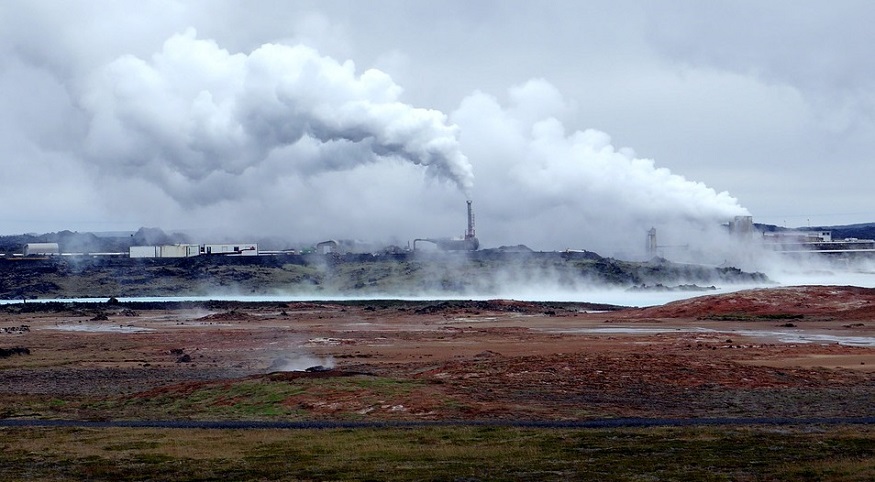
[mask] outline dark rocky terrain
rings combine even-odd
[[[130,259],[126,257],[57,256],[39,259],[22,257],[0,259],[0,299],[209,295],[268,295],[272,294],[315,295],[403,296],[432,295],[487,296],[500,293],[503,288],[542,286],[581,289],[595,285],[622,288],[696,289],[702,285],[734,283],[760,283],[768,281],[762,273],[747,273],[731,267],[723,268],[677,264],[657,258],[647,262],[632,262],[603,257],[591,252],[507,252],[500,250],[482,250],[472,252],[322,255],[284,255],[249,257],[198,257],[174,259]]]

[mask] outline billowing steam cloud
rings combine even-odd
[[[301,176],[350,169],[392,156],[426,166],[429,174],[451,181],[468,195],[474,182],[471,165],[459,149],[457,131],[440,111],[412,107],[399,101],[401,90],[385,73],[371,69],[357,76],[352,62],[339,63],[307,47],[266,44],[248,54],[224,51],[215,42],[199,39],[191,29],[166,41],[162,50],[148,59],[124,56],[103,67],[89,81],[80,102],[91,118],[85,149],[88,157],[112,173],[138,176],[158,185],[179,203],[201,205],[244,196],[219,180],[237,176],[277,155]],[[317,155],[302,155],[315,150]]]
[[[503,239],[521,238],[518,226],[525,226],[525,237],[532,246],[572,247],[602,250],[608,254],[620,252],[641,252],[647,229],[656,225],[664,235],[673,234],[681,243],[691,239],[703,240],[704,231],[709,231],[737,215],[749,214],[735,198],[656,166],[653,160],[637,157],[631,149],[615,148],[607,134],[591,129],[569,133],[559,119],[571,109],[554,86],[543,80],[532,80],[510,90],[506,106],[493,96],[478,92],[465,99],[451,118],[461,127],[462,148],[475,162],[478,174],[478,195],[481,218],[499,219],[512,217],[516,222],[496,224],[491,234]]]
[[[523,244],[535,249],[585,248],[605,255],[642,254],[647,229],[657,227],[661,244],[687,244],[687,239],[709,239],[707,231],[746,211],[733,197],[672,173],[626,148],[616,148],[606,133],[574,125],[578,113],[547,80],[531,80],[511,89],[505,97],[479,91],[467,96],[449,116],[435,110],[417,108],[401,101],[401,88],[386,74],[374,69],[357,72],[352,62],[339,62],[304,45],[266,44],[247,53],[232,53],[190,31],[170,37],[154,55],[112,55],[91,65],[47,71],[55,101],[47,103],[58,122],[13,123],[24,135],[5,134],[9,139],[29,139],[51,170],[66,173],[56,183],[68,191],[63,205],[81,199],[73,215],[104,202],[106,216],[133,230],[140,226],[201,230],[200,238],[247,240],[269,237],[287,240],[290,246],[343,238],[404,245],[414,238],[462,235],[465,228],[465,206],[456,187],[469,195],[473,185],[473,164],[477,170],[476,213],[481,247]],[[36,63],[19,66],[34,76],[44,73]],[[78,227],[59,223],[55,230]],[[424,177],[449,182],[423,182]]]

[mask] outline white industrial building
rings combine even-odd
[[[230,244],[183,244],[151,246],[133,246],[129,248],[129,258],[181,258],[205,255],[238,256],[257,256],[259,253],[257,243],[232,243]]]
[[[256,256],[259,254],[258,249],[258,245],[255,243],[238,243],[234,244],[205,244],[201,246],[201,254],[208,255],[228,255],[251,256]]]
[[[177,244],[175,245],[147,246],[131,246],[129,249],[129,258],[181,258],[197,256],[200,254],[200,246],[195,244]]]
[[[26,256],[34,256],[57,255],[61,254],[60,253],[59,243],[29,243],[25,245],[24,254]]]

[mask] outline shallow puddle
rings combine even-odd
[[[108,333],[135,333],[153,331],[153,329],[149,328],[126,325],[100,324],[80,323],[75,324],[62,324],[58,325],[41,327],[40,329],[47,330],[85,332]]]

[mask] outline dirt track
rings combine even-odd
[[[762,290],[694,299],[650,309],[587,313],[569,305],[555,306],[507,301],[454,303],[288,303],[209,308],[131,310],[121,305],[53,312],[5,314],[0,319],[0,348],[27,347],[31,354],[0,357],[0,393],[5,417],[108,418],[156,417],[207,418],[229,405],[245,403],[246,393],[227,399],[215,396],[190,408],[167,408],[176,402],[242,386],[269,387],[280,395],[271,401],[278,410],[258,418],[326,420],[423,420],[490,419],[574,420],[602,417],[858,417],[875,415],[875,312],[872,308],[873,289],[822,287]],[[311,372],[295,371],[319,365],[334,369]]]

